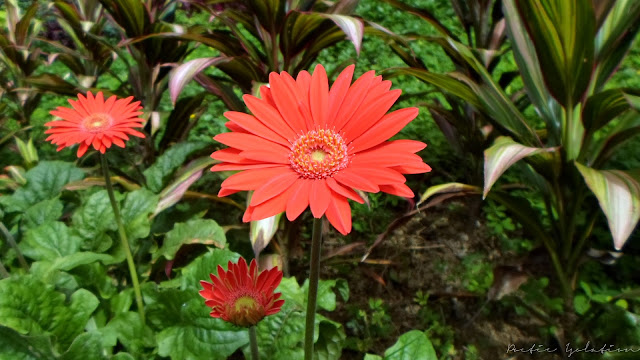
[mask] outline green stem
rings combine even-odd
[[[306,320],[305,339],[305,360],[312,360],[313,356],[314,338],[315,314],[317,302],[317,296],[319,279],[320,263],[320,258],[322,235],[322,218],[314,218],[312,237],[312,242],[310,266],[310,273],[308,294]]]
[[[256,326],[252,326],[249,328],[250,344],[251,352],[252,356],[252,360],[259,360],[259,354],[258,347],[256,330]]]
[[[9,231],[1,221],[0,223],[0,230],[4,235],[6,239],[9,244],[15,251],[17,255],[20,264],[27,272],[29,269],[29,267],[15,240]]]
[[[136,268],[124,227],[120,214],[118,205],[117,205],[109,172],[108,164],[105,156],[100,153],[100,157],[104,175],[107,190],[118,228],[118,231],[122,245],[125,251],[127,261],[131,278],[133,283],[135,296],[138,309],[142,323],[145,323],[144,303],[143,303],[141,291]]]
[[[10,277],[10,275],[0,260],[0,275],[2,278],[6,278]]]

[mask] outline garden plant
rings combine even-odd
[[[27,359],[268,359],[432,360],[437,359],[637,359],[640,354],[640,247],[636,230],[640,213],[640,50],[640,1],[629,0],[0,0],[0,360]]]

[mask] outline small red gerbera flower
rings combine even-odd
[[[200,282],[204,289],[199,292],[202,297],[206,299],[205,304],[212,308],[210,315],[215,318],[220,318],[239,326],[247,327],[255,325],[266,316],[275,314],[281,310],[284,300],[280,299],[281,293],[273,293],[282,280],[283,273],[277,267],[258,273],[256,259],[252,260],[249,270],[244,257],[236,264],[229,262],[227,273],[218,265],[218,276],[210,275],[212,283],[204,281]]]
[[[414,197],[413,192],[405,184],[404,174],[424,173],[432,169],[415,153],[426,147],[425,143],[409,140],[387,141],[418,115],[418,108],[405,108],[386,114],[401,94],[401,90],[390,90],[391,82],[383,80],[372,71],[365,73],[351,85],[354,65],[347,67],[338,77],[330,89],[325,69],[319,64],[312,75],[303,70],[294,80],[288,73],[271,73],[269,86],[260,87],[261,99],[247,94],[243,98],[252,115],[233,111],[223,114],[230,120],[226,126],[232,131],[217,135],[214,139],[230,147],[213,153],[212,157],[223,162],[212,167],[212,171],[245,170],[226,178],[218,196],[224,196],[243,190],[255,190],[243,219],[247,221],[259,220],[285,211],[289,220],[295,219],[309,206],[314,217],[319,218],[325,215],[334,227],[344,235],[351,231],[351,211],[347,199],[364,202],[354,189],[375,193],[381,191],[404,197]]]
[[[62,120],[51,121],[44,125],[52,127],[44,132],[50,135],[46,140],[58,146],[58,151],[75,144],[80,144],[76,156],[81,157],[91,145],[97,150],[104,154],[106,149],[115,144],[124,148],[125,144],[123,140],[129,140],[127,134],[143,138],[144,134],[133,129],[142,127],[144,120],[138,117],[142,108],[139,101],[131,103],[133,97],[122,99],[112,96],[105,101],[102,92],[98,92],[96,96],[88,91],[86,99],[82,94],[78,94],[78,100],[68,100],[73,108],[59,107],[49,114],[62,118]]]

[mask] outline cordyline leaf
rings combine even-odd
[[[577,168],[585,180],[586,183],[598,200],[601,208],[607,218],[609,226],[613,239],[614,245],[617,250],[621,249],[634,229],[640,218],[640,183],[626,172],[617,170],[599,170],[591,168],[575,162]]]
[[[53,92],[57,94],[62,94],[74,96],[78,93],[76,86],[66,81],[57,75],[45,73],[40,75],[27,77],[25,80],[26,82],[42,91],[49,91]]]
[[[258,258],[262,250],[264,250],[275,234],[278,229],[278,226],[282,213],[257,221],[252,221],[250,224],[250,239],[255,257]]]
[[[589,97],[582,112],[582,121],[585,128],[589,133],[592,133],[604,126],[619,115],[631,108],[626,96],[622,89],[610,89],[596,94]]]
[[[129,37],[134,37],[143,35],[151,20],[150,19],[143,2],[139,0],[100,0],[100,1],[104,7],[118,24],[123,28]]]
[[[548,129],[554,129],[556,133],[560,128],[560,124],[558,120],[560,117],[560,106],[547,90],[540,66],[540,62],[536,53],[535,48],[528,35],[525,27],[521,20],[515,4],[515,0],[503,0],[503,11],[505,15],[507,33],[511,42],[514,58],[518,66],[526,90],[532,103],[546,122]]]
[[[202,176],[203,169],[210,166],[214,163],[214,160],[209,157],[203,157],[189,163],[176,179],[161,192],[160,193],[160,199],[154,212],[154,216],[177,203],[183,196],[190,186]]]
[[[355,48],[357,54],[359,55],[361,47],[364,31],[364,24],[362,20],[357,18],[345,15],[333,14],[318,14],[321,16],[327,18],[331,20],[343,31],[346,36],[353,44]]]
[[[478,109],[482,109],[483,107],[476,93],[465,83],[449,75],[437,74],[424,69],[414,68],[393,68],[386,71],[390,76],[394,76],[402,74],[414,76],[415,77],[422,81],[437,87],[443,91],[450,93],[462,99]]]
[[[440,194],[458,192],[479,193],[480,189],[476,186],[469,185],[461,183],[454,182],[452,183],[447,183],[429,187],[423,194],[420,199],[420,200],[416,205],[418,206],[428,199],[437,194]]]
[[[597,68],[595,72],[596,77],[595,82],[595,89],[600,89],[606,82],[617,68],[633,43],[640,28],[640,2],[633,0],[617,0],[608,13],[604,22],[599,29],[595,41],[595,49]]]
[[[591,1],[581,0],[553,0],[549,1],[529,0],[517,0],[516,3],[522,19],[526,26],[528,34],[533,41],[547,87],[557,101],[565,106],[573,106],[580,101],[589,84],[594,61],[595,13]]]
[[[212,57],[210,58],[200,58],[189,61],[175,68],[170,75],[169,88],[170,96],[173,104],[175,105],[177,99],[184,86],[188,83],[198,74],[209,67],[217,65],[223,62],[229,61],[231,59],[224,57]]]
[[[510,137],[501,136],[496,139],[493,145],[484,152],[485,157],[484,168],[484,183],[483,198],[485,198],[496,180],[511,166],[522,158],[540,153],[546,151],[554,151],[556,148],[538,148],[525,146],[514,141]]]

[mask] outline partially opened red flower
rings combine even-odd
[[[212,283],[204,281],[200,282],[204,289],[199,292],[202,297],[206,299],[205,304],[212,308],[210,315],[215,318],[220,318],[236,325],[246,327],[255,325],[266,316],[274,314],[280,311],[285,300],[279,299],[282,293],[273,293],[282,280],[282,272],[277,267],[258,273],[256,259],[252,260],[249,270],[243,257],[235,264],[229,261],[227,273],[218,265],[218,276],[210,275]]]
[[[285,211],[289,220],[295,219],[309,206],[314,217],[319,218],[325,214],[333,226],[344,235],[351,231],[351,211],[347,199],[364,202],[354,189],[375,193],[381,191],[404,197],[414,197],[413,192],[405,184],[406,179],[402,174],[424,173],[432,169],[415,153],[426,147],[425,143],[409,140],[387,141],[418,115],[418,108],[405,108],[386,114],[400,95],[401,90],[390,90],[391,82],[383,80],[372,71],[367,72],[351,84],[354,66],[347,67],[338,77],[330,89],[325,69],[319,64],[312,75],[303,70],[295,79],[286,73],[271,73],[269,86],[260,87],[261,99],[247,94],[243,98],[252,115],[234,111],[223,114],[230,120],[226,126],[232,131],[217,135],[214,139],[230,147],[211,154],[213,158],[223,162],[212,167],[212,171],[245,170],[226,178],[218,195],[225,196],[242,190],[255,190],[244,216],[243,221],[259,220]]]
[[[76,144],[80,144],[76,156],[81,157],[91,145],[97,150],[104,154],[106,149],[110,148],[112,144],[125,147],[124,141],[129,139],[128,135],[144,138],[144,134],[132,128],[143,127],[144,120],[137,117],[142,114],[139,100],[132,103],[133,97],[122,99],[112,96],[105,101],[102,92],[98,92],[96,96],[88,91],[86,99],[82,94],[78,94],[78,100],[68,100],[73,108],[59,107],[49,113],[54,116],[60,117],[62,120],[51,121],[44,125],[52,127],[44,132],[50,135],[46,140],[58,146],[58,151]]]

